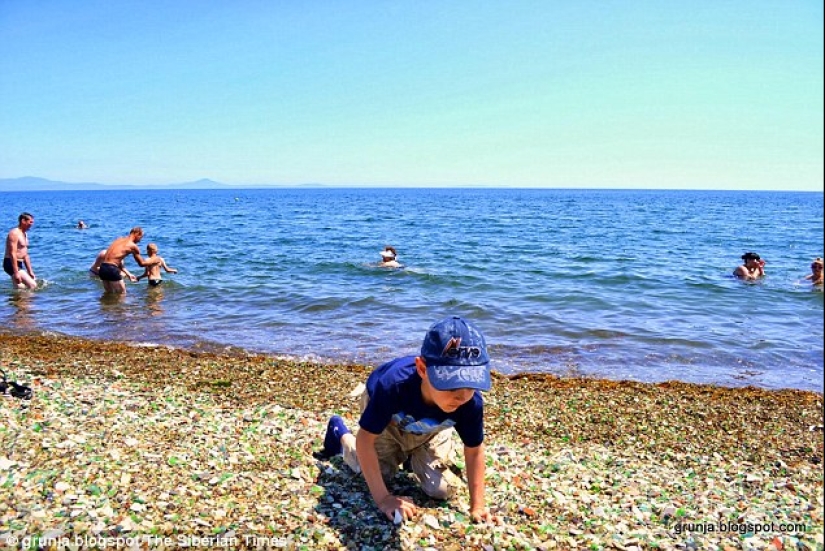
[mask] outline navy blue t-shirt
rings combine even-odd
[[[415,356],[407,356],[390,361],[380,366],[369,376],[366,385],[370,400],[359,421],[360,427],[374,434],[380,434],[392,421],[396,422],[399,429],[414,434],[431,434],[454,427],[463,443],[469,447],[478,447],[483,441],[483,400],[480,392],[476,391],[472,399],[451,413],[447,413],[435,406],[424,403],[421,390],[422,379],[417,372],[415,364]]]

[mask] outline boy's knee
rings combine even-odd
[[[429,496],[435,499],[444,500],[452,498],[455,494],[457,489],[455,485],[451,484],[447,477],[441,476],[441,473],[436,474],[436,471],[425,473],[421,482],[422,490]]]
[[[427,495],[433,498],[443,500],[449,499],[455,495],[457,488],[461,481],[458,477],[454,475],[447,466],[437,463],[426,463],[422,465],[415,465],[414,469],[420,481],[422,489]]]

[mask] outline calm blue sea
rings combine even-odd
[[[25,209],[36,216],[30,235],[32,260],[43,287],[33,292],[12,290],[9,279],[0,282],[0,325],[5,331],[65,334],[99,339],[164,344],[201,350],[232,348],[313,360],[377,364],[398,355],[415,353],[430,322],[454,313],[474,320],[487,335],[496,371],[508,373],[525,371],[647,381],[678,380],[737,386],[823,390],[823,292],[802,281],[812,258],[823,255],[823,193],[592,190],[303,188],[287,189],[0,192],[0,217],[5,235]],[[102,285],[86,274],[97,252],[138,224],[146,230],[141,248],[154,241],[169,264],[181,270],[158,289],[132,283],[123,299],[102,298]],[[753,249],[767,261],[767,279],[746,284],[729,276],[742,254]],[[384,244],[396,246],[403,269],[391,270],[375,267]],[[91,225],[87,230],[74,229],[79,218]],[[140,273],[131,257],[126,266]]]

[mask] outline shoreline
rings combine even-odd
[[[40,337],[120,345],[135,348],[162,348],[196,354],[212,354],[218,356],[251,357],[268,357],[289,363],[316,364],[320,366],[352,366],[356,369],[366,366],[374,367],[391,357],[383,357],[374,365],[364,358],[318,356],[314,354],[304,355],[250,348],[207,340],[195,340],[178,343],[166,343],[149,340],[113,340],[103,337],[76,335],[46,329],[30,330],[17,330],[1,327],[0,336],[23,338]],[[589,372],[580,368],[574,360],[563,361],[564,368],[557,367],[556,371],[498,371],[494,368],[492,372],[502,378],[518,378],[523,376],[556,379],[592,380],[616,384],[637,384],[648,386],[676,383],[701,387],[722,388],[732,390],[757,389],[769,392],[795,391],[822,394],[825,390],[817,388],[794,386],[785,387],[749,382],[748,378],[753,372],[733,377],[736,381],[722,382],[718,381],[686,380],[676,378],[651,380],[639,378],[624,379],[620,377],[611,377],[606,373]]]
[[[484,547],[568,548],[573,545],[631,549],[764,548],[775,540],[804,549],[823,549],[822,394],[810,391],[720,387],[677,382],[643,383],[524,374],[494,376],[493,389],[486,394],[487,504],[505,520],[501,526],[470,525],[466,519],[467,489],[449,503],[426,499],[403,473],[393,481],[397,491],[409,494],[422,506],[421,520],[397,528],[384,521],[372,503],[363,481],[349,472],[339,459],[316,461],[310,453],[320,447],[327,418],[332,413],[342,414],[350,426],[357,425],[358,404],[346,396],[372,370],[366,366],[296,362],[263,355],[210,353],[62,337],[0,334],[0,365],[12,380],[33,384],[34,398],[26,408],[17,400],[2,398],[0,432],[0,538],[54,534],[232,534],[245,547],[243,536],[281,538],[291,546],[326,549],[376,547],[457,549]],[[700,533],[702,527],[747,523],[805,525],[805,533],[774,530],[745,536],[731,531]]]

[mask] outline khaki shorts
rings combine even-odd
[[[409,457],[412,470],[418,478],[425,494],[437,499],[448,499],[454,494],[461,481],[451,470],[454,447],[451,428],[433,434],[421,435],[412,434],[400,431],[394,421],[378,436],[375,445],[383,478],[387,481],[394,477],[402,463]],[[345,463],[356,473],[361,472],[353,439],[346,439],[342,449]],[[364,390],[360,397],[360,409],[362,414],[369,401],[368,392]]]

